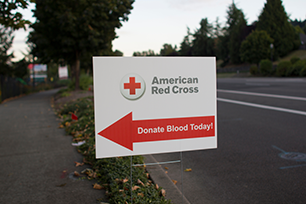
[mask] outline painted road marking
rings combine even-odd
[[[266,83],[245,83],[245,85],[252,86],[270,86],[270,84]]]
[[[292,152],[287,152],[278,147],[274,145],[272,145],[272,147],[282,152],[282,153],[278,155],[282,158],[285,158],[281,156],[285,155],[292,154]],[[283,169],[294,168],[306,166],[306,164],[299,164],[301,165],[297,165],[289,166],[281,167],[278,169]],[[294,153],[297,154],[305,155],[304,153]],[[295,161],[300,161],[305,162],[305,160],[297,160]],[[292,160],[294,160],[293,158]]]
[[[258,93],[250,92],[237,91],[229,90],[218,89],[217,91],[219,92],[228,93],[240,94],[247,95],[261,96],[266,97],[279,98],[295,100],[299,100],[306,101],[306,98],[302,97],[287,96],[283,95],[269,94]]]
[[[306,116],[306,112],[302,111],[295,110],[283,108],[270,106],[257,104],[253,103],[239,101],[227,99],[221,98],[217,98],[218,101],[232,103],[242,105],[254,107],[265,109],[274,110],[278,111],[291,113],[296,114],[302,115]]]

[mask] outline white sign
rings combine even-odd
[[[196,150],[217,148],[216,79],[215,57],[93,57],[94,83],[96,151],[96,158],[137,155],[159,153]]]
[[[59,79],[68,79],[68,70],[67,65],[65,66],[59,66],[58,69],[58,73]]]

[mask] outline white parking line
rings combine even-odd
[[[269,94],[258,93],[250,92],[237,91],[229,90],[218,89],[217,91],[219,92],[228,93],[240,94],[247,95],[261,96],[265,97],[280,98],[284,99],[299,100],[306,101],[306,98],[302,97],[297,97],[281,95]]]
[[[232,103],[242,105],[254,107],[265,109],[274,110],[278,111],[291,113],[296,114],[302,115],[306,116],[306,112],[302,111],[295,110],[283,108],[275,107],[271,106],[263,105],[252,103],[239,101],[227,99],[221,98],[217,98],[218,101]]]

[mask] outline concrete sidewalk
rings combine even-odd
[[[69,178],[69,173],[76,171],[80,172],[87,166],[75,167],[74,161],[82,162],[82,157],[71,144],[72,140],[72,136],[66,136],[64,129],[58,129],[58,121],[51,107],[51,98],[58,90],[52,90],[43,92],[32,94],[0,105],[0,193],[0,203],[6,204],[21,203],[42,203],[46,204],[71,203],[78,203],[82,204],[87,203],[98,203],[97,199],[105,198],[104,191],[92,189],[92,184],[95,181],[81,180],[76,180]]]

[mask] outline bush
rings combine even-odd
[[[260,63],[260,73],[265,76],[270,75],[272,72],[273,71],[272,66],[272,62],[270,60],[266,59],[267,60],[261,60]]]
[[[80,79],[80,89],[85,90],[87,90],[90,85],[93,85],[93,78],[90,76],[86,74],[81,74]]]
[[[304,67],[300,72],[300,76],[303,77],[305,77],[306,75],[306,67]]]
[[[250,69],[251,76],[252,75],[257,75],[258,73],[258,67],[256,65],[252,65]]]
[[[295,62],[287,72],[287,76],[300,76],[300,71],[301,73],[302,69],[306,67],[306,62],[301,60],[300,60],[296,62]]]
[[[290,60],[290,61],[292,65],[301,60],[300,59],[299,57],[292,57]]]
[[[89,86],[93,84],[93,78],[90,76],[86,74],[81,74],[79,80],[79,86],[81,90],[87,90]],[[75,79],[71,81],[68,86],[70,90],[74,90],[75,88]]]
[[[68,86],[71,82],[71,80],[69,79],[63,79],[65,80],[60,80],[55,83],[59,86]]]
[[[277,66],[276,71],[276,75],[282,77],[286,76],[287,72],[291,67],[292,65],[290,61],[284,61],[280,62]]]

